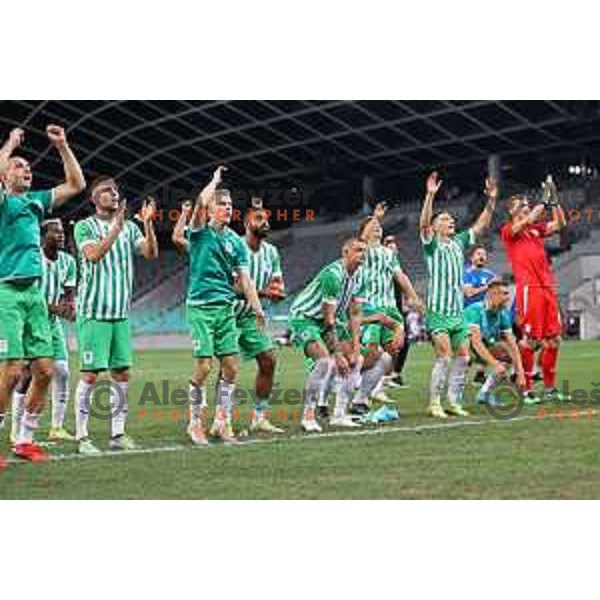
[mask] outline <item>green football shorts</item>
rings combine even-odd
[[[384,346],[394,340],[394,331],[380,323],[370,323],[364,325],[361,329],[361,346],[368,346],[373,345],[380,346]],[[404,320],[402,315],[397,308],[377,308],[364,313],[368,316],[374,314],[383,314],[397,322],[400,326],[404,327]]]
[[[57,317],[54,316],[50,318],[50,326],[52,338],[53,356],[55,361],[68,361],[68,351],[64,323]]]
[[[46,301],[43,293],[36,283],[21,286],[7,283],[0,283],[0,361],[13,360],[31,360],[45,357],[49,358],[53,356],[49,319]]]
[[[434,336],[437,334],[447,334],[450,340],[452,349],[455,351],[466,344],[469,338],[468,325],[463,315],[453,316],[447,316],[434,313],[427,313],[425,320],[426,329],[430,336]]]
[[[129,319],[105,320],[88,319],[77,317],[77,330],[78,348],[80,359],[80,370],[86,372],[98,372],[110,370],[123,370],[132,367],[132,346]]]
[[[239,354],[238,333],[233,305],[227,304],[215,304],[199,306],[187,305],[187,320],[190,327],[193,346],[193,358],[208,358]]]
[[[242,316],[237,318],[237,326],[239,333],[238,341],[241,352],[244,359],[249,360],[253,359],[262,354],[274,350],[274,344],[271,338],[266,331],[259,329],[256,319],[254,314]]]
[[[310,357],[306,355],[306,349],[309,344],[316,342],[326,347],[326,344],[323,338],[324,330],[323,324],[313,319],[301,317],[297,317],[290,320],[291,340],[296,347],[305,353],[305,368],[309,373],[314,365],[314,360]],[[347,324],[341,323],[336,323],[336,331],[338,340],[343,342],[351,340],[351,335]]]

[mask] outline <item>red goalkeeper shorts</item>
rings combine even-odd
[[[554,285],[543,286],[539,284],[533,285],[518,285],[516,289],[517,313],[517,324],[524,335],[535,340],[540,340],[560,336],[563,332],[563,327],[558,298]]]

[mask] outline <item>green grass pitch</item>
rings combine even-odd
[[[0,498],[41,499],[118,499],[185,498],[245,499],[446,498],[600,498],[600,418],[582,411],[600,410],[600,406],[581,406],[578,421],[571,405],[564,405],[563,419],[539,418],[535,407],[525,409],[517,420],[495,421],[484,408],[472,406],[474,387],[467,388],[467,402],[474,409],[470,419],[439,424],[423,417],[432,350],[424,344],[412,351],[406,372],[411,388],[390,393],[396,398],[403,419],[391,425],[363,427],[360,434],[327,435],[311,438],[301,434],[298,421],[283,422],[287,432],[276,441],[265,439],[233,448],[217,444],[205,449],[191,449],[184,434],[184,424],[167,411],[175,407],[163,406],[163,419],[139,418],[140,407],[152,411],[153,405],[137,406],[145,383],[154,382],[160,392],[163,380],[169,380],[171,388],[186,388],[192,366],[190,354],[184,351],[149,351],[137,353],[131,389],[129,432],[147,452],[128,455],[105,455],[95,458],[78,458],[72,445],[55,446],[50,450],[58,459],[43,465],[13,463],[0,476]],[[593,381],[600,382],[600,343],[564,343],[560,366],[560,380],[568,378],[571,387],[593,390]],[[280,350],[277,379],[283,389],[303,387],[302,358],[291,349]],[[91,434],[102,448],[107,447],[108,421],[91,420]],[[250,362],[243,367],[242,386],[251,387],[253,366]],[[0,453],[8,453],[8,428],[4,429],[0,443]],[[73,425],[71,400],[68,427]],[[288,407],[290,420],[297,405]],[[543,406],[549,413],[561,407]]]

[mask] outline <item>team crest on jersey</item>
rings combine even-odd
[[[93,363],[94,357],[93,352],[88,351],[83,353],[83,363],[87,365]]]
[[[5,339],[0,339],[0,354],[4,354],[8,352],[8,341]]]
[[[226,241],[224,245],[225,250],[229,255],[233,254],[233,246],[231,242],[227,241]]]

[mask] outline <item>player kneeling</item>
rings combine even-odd
[[[493,388],[501,381],[507,379],[510,375],[509,368],[511,364],[516,376],[516,383],[521,390],[525,388],[525,376],[518,347],[512,331],[512,321],[508,308],[510,301],[510,293],[507,284],[501,281],[494,281],[488,285],[488,291],[484,300],[473,304],[468,307],[465,314],[469,329],[471,351],[475,361],[485,364],[492,369],[479,392],[477,398],[478,403],[485,403],[494,404]]]

